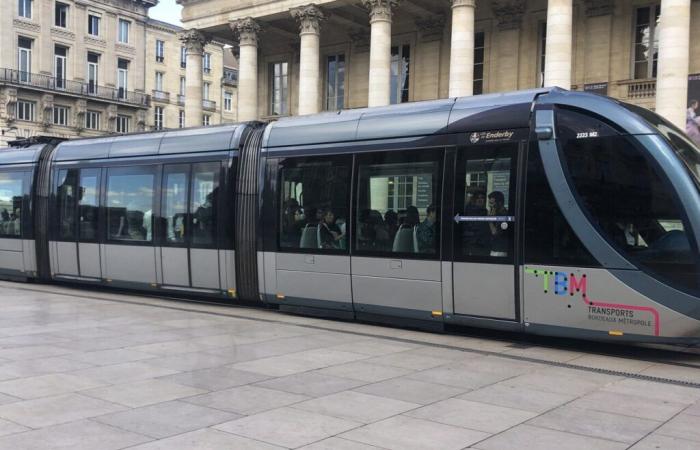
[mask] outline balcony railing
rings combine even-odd
[[[626,99],[643,99],[654,98],[656,95],[656,79],[644,79],[642,80],[626,80],[618,82],[618,84],[626,88],[626,92],[623,91],[619,94],[626,95]]]
[[[224,68],[224,70],[223,83],[228,85],[237,86],[238,82],[238,69],[234,69]]]
[[[168,92],[161,91],[157,90],[153,90],[152,93],[152,100],[160,102],[169,103],[170,99],[170,93]]]
[[[185,95],[183,95],[179,94],[178,96],[177,94],[177,101],[178,105],[183,106],[185,105]]]
[[[62,78],[4,68],[0,68],[0,84],[7,84],[14,85],[46,91],[52,91],[75,95],[88,96],[110,101],[121,102],[145,107],[149,107],[149,96],[145,94],[126,90],[122,88],[112,88],[95,84],[91,82],[79,82]]]
[[[211,100],[206,100],[205,98],[202,102],[203,109],[212,111],[216,110],[216,102]]]

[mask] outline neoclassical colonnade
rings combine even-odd
[[[679,126],[684,126],[689,64],[689,49],[691,0],[661,0],[661,30],[660,34],[657,85],[657,111]],[[291,16],[298,22],[300,39],[298,111],[300,115],[318,113],[321,94],[320,33],[326,16],[321,8],[312,4],[290,10]],[[361,0],[369,14],[370,30],[370,52],[368,93],[367,106],[381,106],[390,104],[392,17],[401,0]],[[473,95],[475,12],[478,0],[451,0],[452,13],[449,82],[449,97]],[[573,0],[548,0],[544,82],[546,86],[571,87],[573,39]],[[242,18],[229,24],[240,45],[238,121],[258,119],[258,44],[260,25],[252,18]],[[207,41],[203,34],[195,30],[191,30],[180,36],[186,48],[187,61],[186,126],[201,126],[202,114],[202,80],[201,61],[203,44]],[[601,0],[585,0],[592,7],[596,7]]]

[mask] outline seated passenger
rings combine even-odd
[[[437,224],[437,211],[435,206],[431,204],[427,207],[426,212],[427,216],[425,220],[417,226],[416,230],[418,250],[419,253],[435,253],[436,246]]]
[[[504,257],[508,256],[508,248],[509,244],[508,229],[502,228],[501,223],[495,222],[489,222],[489,226],[491,234],[491,247],[490,256],[497,257]],[[508,212],[504,206],[505,200],[504,194],[499,191],[495,191],[488,195],[488,216],[507,216]]]
[[[404,219],[403,225],[406,227],[414,227],[420,223],[420,219],[418,209],[414,206],[408,206],[406,210],[406,215]]]
[[[345,236],[341,231],[340,227],[335,222],[335,215],[331,209],[326,209],[322,214],[322,219],[319,230],[320,236],[320,246],[324,249],[338,249],[342,248],[341,242]]]

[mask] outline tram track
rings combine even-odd
[[[535,357],[499,351],[457,346],[424,340],[363,331],[354,331],[335,328],[330,324],[339,320],[328,318],[329,326],[310,323],[291,322],[272,318],[252,317],[234,312],[232,307],[264,310],[251,305],[234,305],[225,302],[189,299],[169,296],[141,294],[136,295],[123,293],[116,290],[109,292],[93,289],[88,291],[83,285],[78,292],[69,286],[49,285],[44,286],[20,284],[2,281],[0,284],[15,290],[53,294],[61,296],[144,306],[223,317],[301,327],[321,331],[341,333],[361,337],[376,338],[397,342],[471,353],[548,366],[597,373],[658,383],[682,386],[700,389],[700,348],[652,344],[641,345],[606,343],[586,341],[564,338],[556,338],[501,331],[471,328],[445,334],[451,336],[459,336],[511,343],[507,348],[524,350],[537,347],[547,349],[578,352],[590,356],[599,356],[626,359],[670,366],[698,371],[697,381],[668,377],[662,377],[635,372]],[[214,311],[196,308],[200,305],[226,307],[227,311]],[[145,300],[163,300],[173,304],[156,303]],[[386,325],[376,325],[383,329],[396,329]],[[375,325],[370,323],[358,322],[364,325]],[[275,314],[293,314],[276,312]],[[85,294],[86,291],[95,295]]]

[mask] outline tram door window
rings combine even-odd
[[[77,185],[80,169],[64,169],[58,171],[58,183],[56,200],[58,223],[58,240],[73,241],[76,237],[76,220]]]
[[[24,214],[24,202],[25,194],[28,190],[27,175],[23,172],[0,172],[0,237],[5,238],[19,238],[22,234],[22,223],[26,222],[22,216]]]
[[[108,238],[112,240],[141,243],[152,242],[155,170],[151,167],[129,167],[127,168],[110,168],[108,172],[107,189],[107,212]]]
[[[281,161],[280,168],[281,186],[280,190],[279,247],[283,250],[294,250],[303,249],[307,251],[347,253],[347,245],[350,181],[352,159],[346,155],[341,157],[315,157],[291,158]]]
[[[456,225],[455,242],[455,255],[462,260],[482,260],[486,262],[507,263],[513,261],[515,208],[515,181],[516,161],[518,144],[505,144],[484,146],[461,152],[458,164],[457,181],[458,186],[455,209],[459,213],[455,220]]]
[[[580,199],[593,222],[612,245],[644,269],[656,274],[672,285],[697,292],[699,277],[696,245],[688,237],[688,227],[680,203],[669,182],[645,153],[631,138],[624,136],[609,136],[596,138],[578,139],[574,138],[563,140],[561,145],[566,161],[567,170]]]
[[[79,235],[81,241],[93,241],[97,239],[98,227],[99,193],[99,181],[100,169],[83,169],[80,173],[80,179],[78,195],[79,205]]]
[[[221,162],[213,162],[211,163],[201,163],[193,165],[190,207],[190,211],[192,215],[192,242],[193,246],[211,246],[217,244],[217,224],[219,192],[219,182],[221,170]]]
[[[439,210],[441,195],[441,183],[442,151],[417,151],[374,153],[358,157],[358,197],[356,214],[355,249],[366,253],[403,254],[432,259],[438,257],[440,239]]]
[[[165,239],[167,243],[172,245],[185,244],[186,240],[185,230],[190,227],[187,224],[187,194],[189,173],[190,165],[166,165],[164,168],[164,179],[162,207],[165,232]]]

